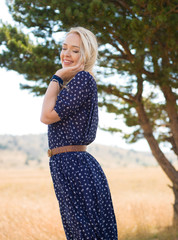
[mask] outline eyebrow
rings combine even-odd
[[[72,45],[72,47],[81,48],[78,46]],[[65,43],[63,43],[63,45],[68,45]]]

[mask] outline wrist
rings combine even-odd
[[[54,74],[51,79],[50,81],[53,81],[58,82],[59,86],[61,87],[63,85],[63,81],[61,77],[60,77],[55,74]]]
[[[63,68],[58,70],[57,70],[54,75],[55,75],[61,78],[62,79],[64,79],[64,72],[63,74],[64,69]]]

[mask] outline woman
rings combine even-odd
[[[67,240],[117,240],[117,227],[110,192],[106,178],[99,164],[93,156],[86,152],[86,146],[95,140],[98,121],[98,113],[97,90],[96,83],[92,75],[92,70],[97,57],[97,42],[93,33],[86,29],[81,27],[77,27],[71,29],[67,35],[63,44],[60,56],[62,64],[62,69],[58,70],[52,78],[45,95],[42,108],[41,121],[48,125],[48,133],[50,164],[50,169],[57,199],[58,199],[63,224]]]

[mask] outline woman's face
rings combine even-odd
[[[66,38],[62,46],[62,50],[60,56],[63,68],[75,66],[78,63],[81,56],[81,40],[78,34],[74,33],[70,33]]]

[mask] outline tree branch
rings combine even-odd
[[[134,62],[134,55],[132,55],[128,46],[127,43],[122,40],[113,32],[112,32],[110,27],[108,27],[107,30],[113,37],[113,38],[114,41],[118,41],[121,46],[123,47],[125,52],[122,51],[121,54],[123,55],[127,55],[129,60],[132,62]]]
[[[143,87],[143,79],[141,75],[142,74],[137,74],[137,92],[135,96],[135,98],[138,100],[136,101],[140,101],[142,99]]]
[[[135,14],[130,7],[125,1],[119,0],[115,0],[117,1],[111,1],[115,3],[115,2],[120,4],[119,5],[123,7],[124,9],[128,10],[128,12],[132,14],[134,17],[135,15]]]
[[[135,99],[131,94],[127,93],[124,92],[124,93],[118,90],[115,85],[111,85],[111,84],[107,86],[105,85],[99,85],[99,87],[103,89],[101,90],[105,92],[108,94],[114,94],[112,95],[119,97],[117,98],[121,98],[126,102],[130,104],[131,104],[135,103]],[[124,97],[126,96],[129,98]]]
[[[174,77],[170,75],[170,78],[174,80],[178,81],[178,78]]]

